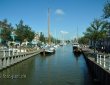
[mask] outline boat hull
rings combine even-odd
[[[73,46],[73,50],[74,54],[81,54],[82,53],[81,48],[80,50],[77,46]]]
[[[50,55],[55,53],[55,50],[51,51],[43,50],[45,51],[43,51],[39,54],[44,55]]]

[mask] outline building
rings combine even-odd
[[[34,34],[36,35],[35,36],[33,40],[32,39],[32,44],[37,45],[37,44],[39,41],[39,36],[40,36],[38,32]]]

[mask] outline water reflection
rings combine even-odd
[[[74,56],[76,59],[77,62],[78,60],[81,55],[81,53],[74,53]]]

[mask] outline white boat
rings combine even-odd
[[[58,45],[55,45],[54,48],[57,49],[58,47]]]
[[[80,47],[79,43],[73,43],[73,49],[80,48]]]
[[[79,45],[78,41],[78,27],[77,29],[77,37],[75,39],[74,37],[73,44],[73,52],[76,53],[81,53],[80,43]]]
[[[81,53],[81,49],[79,43],[73,43],[73,52],[76,53]]]
[[[42,55],[49,54],[55,53],[55,49],[53,44],[51,43],[50,30],[50,10],[48,8],[48,44],[45,45],[43,49],[43,52],[40,52],[44,54]]]
[[[55,48],[50,46],[45,46],[47,47],[44,47],[42,52],[40,53],[44,55],[47,54],[51,54],[55,53]]]

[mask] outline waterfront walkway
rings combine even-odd
[[[32,48],[29,50],[30,49],[26,50],[28,49],[23,49],[23,51],[22,49],[18,50],[17,48],[17,51],[13,50],[8,50],[10,49],[6,50],[1,50],[0,53],[1,51],[0,60],[0,70],[4,69],[17,63],[29,58],[41,52],[41,49],[36,48]],[[21,52],[20,50],[21,50],[22,50]]]
[[[98,51],[94,53],[94,51],[88,48],[82,48],[83,52],[84,53],[86,62],[90,71],[93,76],[94,80],[96,80],[100,82],[100,85],[109,85],[110,83],[110,55],[108,54],[103,53],[99,53]]]
[[[110,54],[100,52],[96,51],[95,50],[95,54],[93,49],[88,49],[90,48],[86,47],[81,49],[83,50],[83,51],[89,59],[97,63],[98,64],[104,69],[110,72]]]

